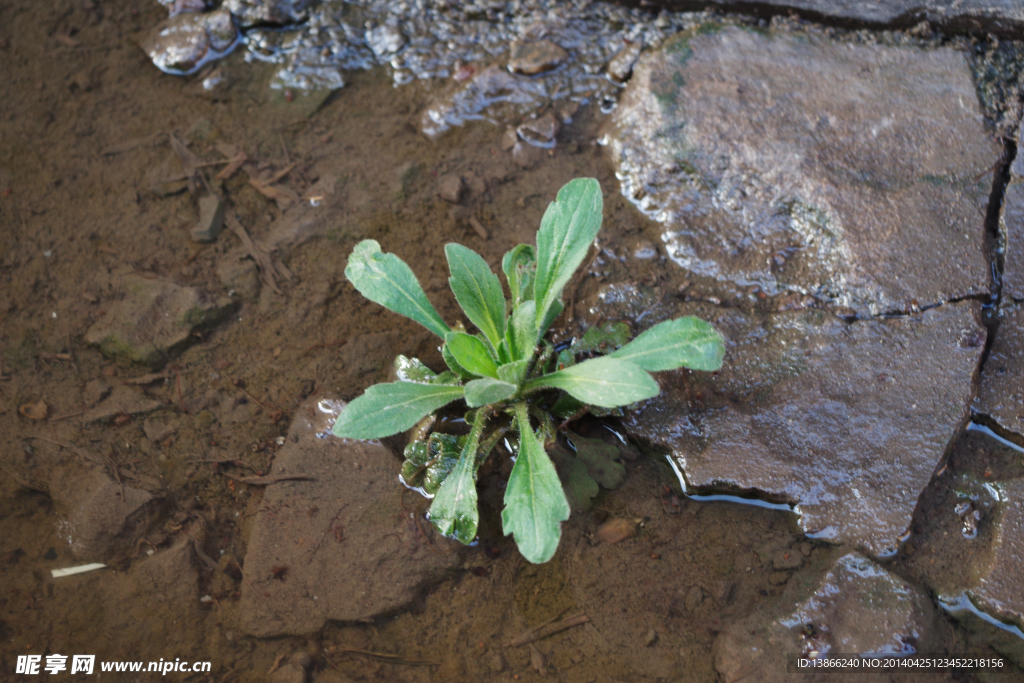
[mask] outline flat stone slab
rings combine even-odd
[[[987,574],[981,578],[980,584],[967,592],[982,610],[1004,621],[1015,623],[1020,628],[1024,628],[1024,480],[1014,480],[1000,485],[1001,493],[1000,513],[994,546],[994,559]]]
[[[250,587],[243,588],[240,609],[241,626],[248,634],[263,637],[316,632],[329,620],[350,621],[368,619],[402,607],[460,563],[460,544],[434,534],[428,522],[403,511],[402,488],[398,478],[401,462],[389,449],[374,441],[342,440],[329,432],[343,403],[326,399],[308,401],[297,412],[284,446],[275,458],[272,476],[299,475],[310,477],[305,481],[286,481],[269,485],[253,524],[243,569]]]
[[[237,306],[227,297],[215,298],[197,288],[181,286],[169,281],[130,275],[122,279],[123,298],[109,303],[104,314],[85,334],[85,341],[98,347],[108,357],[128,360],[156,368],[164,364],[170,356],[180,351],[195,341],[193,332],[210,327],[221,321]]]
[[[796,606],[782,614],[760,611],[727,627],[715,641],[713,649],[716,669],[725,683],[790,681],[795,676],[787,671],[786,655],[798,653],[806,657],[829,652],[849,654],[931,652],[935,642],[936,612],[927,594],[858,553],[850,553],[836,560],[824,575],[804,573],[793,577],[780,604]],[[842,676],[826,680],[845,680]]]
[[[1009,36],[1024,27],[1024,7],[1016,0],[885,0],[880,2],[872,0],[759,0],[755,3],[745,0],[711,0],[666,2],[662,0],[655,0],[650,4],[685,10],[702,10],[709,6],[717,6],[727,11],[749,12],[753,4],[761,15],[767,13],[785,15],[794,10],[806,19],[838,21],[845,24],[907,28],[925,20],[945,30],[981,33],[986,32]]]
[[[1005,191],[1002,212],[1002,221],[1005,233],[1004,269],[1002,279],[1003,286],[1002,297],[1024,302],[1024,151],[1019,150],[1011,168],[1011,174]]]
[[[974,405],[975,411],[989,416],[1005,429],[1024,435],[1024,309],[1020,305],[1002,309],[1000,322],[988,357],[982,370],[978,398]]]
[[[636,437],[668,447],[691,485],[714,490],[758,492],[773,500],[796,504],[800,527],[811,537],[854,545],[875,556],[891,556],[910,525],[917,501],[950,444],[965,423],[974,391],[972,380],[984,347],[985,331],[977,319],[980,306],[974,301],[941,306],[913,316],[848,322],[820,310],[768,314],[686,303],[669,317],[693,313],[713,323],[728,340],[725,362],[721,373],[658,373],[663,393],[626,420],[627,429]]]
[[[757,287],[770,294],[789,290],[809,294],[865,314],[907,310],[989,291],[990,270],[984,254],[984,216],[1000,149],[987,135],[966,55],[950,48],[924,49],[840,42],[821,37],[732,27],[713,28],[677,36],[641,58],[605,133],[625,196],[663,226],[666,255],[689,272],[718,281],[727,297]]]

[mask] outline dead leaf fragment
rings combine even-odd
[[[33,420],[44,420],[48,414],[48,406],[42,399],[24,404],[19,407],[19,413],[26,418]]]

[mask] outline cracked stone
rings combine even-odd
[[[862,0],[759,0],[760,7],[781,15],[796,13],[812,18],[822,17],[826,20],[838,20],[845,24],[882,25],[894,28],[907,28],[924,20],[951,32],[994,33],[1001,36],[1017,37],[1024,26],[1024,9],[1017,0],[886,0],[882,2],[866,2]],[[749,11],[750,4],[743,0],[711,0],[702,5],[716,6],[727,12],[731,11],[744,12]],[[651,5],[671,7],[679,4],[652,0]]]
[[[1024,307],[1002,308],[1000,323],[980,377],[979,395],[974,407],[975,411],[989,416],[1005,429],[1024,435]]]
[[[814,538],[853,545],[879,557],[893,554],[910,525],[917,501],[950,444],[965,424],[973,391],[972,380],[984,346],[985,331],[978,321],[980,306],[976,301],[947,304],[914,316],[846,322],[819,309],[771,314],[719,308],[690,302],[672,310],[654,311],[644,323],[654,325],[656,319],[694,314],[713,323],[726,339],[727,353],[720,373],[660,374],[662,393],[625,421],[631,434],[669,449],[691,485],[708,490],[759,491],[769,499],[795,503],[801,529]],[[608,315],[617,309],[608,307],[591,311]]]
[[[191,344],[196,338],[193,333],[213,326],[225,318],[237,305],[226,298],[215,299],[197,288],[184,287],[165,280],[149,279],[130,274],[122,279],[123,298],[109,304],[105,314],[85,333],[86,342],[95,345],[108,357],[128,360],[155,368],[163,365],[169,357]]]
[[[305,481],[287,481],[267,486],[262,504],[254,519],[244,566],[247,578],[255,590],[243,591],[240,608],[242,628],[253,636],[266,637],[317,632],[328,621],[361,621],[399,609],[420,595],[423,587],[440,580],[460,563],[459,543],[435,535],[428,525],[401,513],[400,459],[380,443],[337,439],[330,432],[333,421],[344,405],[338,400],[310,400],[298,409],[285,444],[275,458],[272,475],[299,474],[311,477]],[[289,566],[286,581],[273,578],[272,567]]]
[[[1024,628],[1024,479],[1001,483],[1000,510],[993,545],[994,553],[993,560],[988,570],[981,578],[978,586],[969,590],[969,594],[982,610],[1004,621],[1015,623],[1019,628]]]
[[[927,594],[858,553],[849,553],[835,561],[824,575],[819,572],[798,573],[790,579],[782,599],[771,608],[763,609],[730,625],[716,638],[713,648],[715,667],[725,683],[771,683],[791,680],[792,674],[787,674],[786,653],[799,653],[805,657],[813,652],[906,654],[912,652],[937,652],[936,613]]]
[[[1024,300],[1024,149],[1018,150],[1017,155],[1011,167],[1010,177],[1005,191],[1002,212],[1002,221],[1005,231],[1004,269],[1002,276],[1003,287],[1002,292],[1004,298],[1011,298],[1018,301]]]
[[[641,57],[607,129],[607,141],[625,195],[647,215],[664,224],[665,253],[681,268],[717,282],[729,297],[755,285],[768,294],[791,292],[814,295],[867,316],[988,293],[990,276],[984,252],[984,219],[994,168],[1002,152],[986,130],[967,59],[960,50],[842,43],[821,37],[723,27],[717,30],[681,34]]]

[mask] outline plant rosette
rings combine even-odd
[[[424,326],[443,340],[442,356],[449,369],[437,374],[415,359],[397,357],[398,381],[374,385],[346,406],[333,427],[335,436],[360,439],[384,438],[420,425],[405,451],[402,482],[433,497],[428,517],[436,531],[467,544],[477,536],[478,520],[476,474],[500,439],[512,444],[515,462],[507,483],[501,517],[504,535],[512,534],[522,555],[533,564],[547,562],[558,548],[562,522],[569,518],[570,504],[544,443],[553,441],[555,425],[592,411],[601,414],[657,396],[661,389],[650,373],[683,367],[707,371],[720,369],[724,353],[724,339],[709,323],[691,316],[660,322],[627,343],[630,329],[624,323],[591,329],[575,344],[558,352],[544,336],[563,309],[562,291],[586,255],[599,230],[602,218],[602,195],[595,179],[574,179],[561,188],[543,216],[534,246],[520,244],[505,255],[501,263],[510,294],[507,300],[500,281],[480,255],[457,243],[444,247],[451,274],[449,282],[458,303],[477,333],[449,327],[430,303],[409,266],[393,254],[383,253],[377,241],[367,239],[355,246],[344,275],[367,298]],[[469,434],[462,436],[427,432],[435,412],[456,401],[464,401]]]

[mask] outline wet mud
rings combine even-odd
[[[444,243],[466,243],[494,266],[513,245],[530,242],[556,189],[575,176],[596,177],[606,197],[604,226],[587,270],[575,279],[556,335],[566,339],[599,322],[619,296],[621,318],[640,322],[663,302],[755,316],[822,305],[799,296],[715,290],[714,282],[690,276],[665,257],[661,227],[623,196],[607,149],[599,143],[621,86],[602,75],[592,88],[583,64],[613,59],[630,38],[669,34],[707,17],[647,18],[642,31],[620,27],[586,47],[586,25],[563,23],[552,35],[577,31],[579,63],[502,114],[461,118],[436,136],[423,129],[424,112],[462,92],[488,67],[509,58],[503,48],[409,78],[412,65],[377,59],[389,49],[387,31],[359,35],[372,52],[332,61],[345,86],[307,88],[281,77],[282,61],[253,59],[258,40],[184,78],[159,72],[140,45],[168,15],[159,3],[70,1],[57,3],[10,2],[0,11],[0,390],[0,677],[4,680],[93,680],[91,676],[13,674],[18,655],[95,654],[98,661],[211,661],[210,674],[174,676],[189,681],[715,681],[750,671],[716,664],[717,640],[759,614],[790,615],[858,548],[807,537],[789,510],[688,498],[662,448],[641,434],[630,444],[622,486],[602,491],[564,525],[560,550],[548,565],[530,566],[501,532],[502,471],[482,475],[480,542],[466,549],[434,536],[422,519],[427,503],[398,483],[400,442],[375,444],[358,453],[384,460],[362,468],[318,460],[320,470],[298,468],[330,443],[299,429],[309,407],[323,398],[349,400],[388,376],[395,355],[416,356],[435,369],[444,364],[429,334],[360,297],[342,274],[353,245],[370,237],[409,263],[442,316],[453,321],[459,312],[448,287]],[[892,586],[911,581],[930,649],[947,653],[1003,654],[1023,667],[1021,638],[978,618],[940,608],[981,585],[991,569],[1011,564],[994,539],[999,507],[984,484],[1024,477],[1022,454],[977,431],[961,430],[914,510],[910,539],[881,564]],[[335,509],[326,489],[375,497],[357,515]],[[337,584],[336,605],[302,611],[313,598],[297,585]],[[580,425],[581,435],[614,442],[614,420]],[[1021,676],[1013,667],[997,675],[959,671],[948,680],[999,681]],[[334,557],[420,562],[397,572]],[[54,579],[51,569],[101,562],[105,569]],[[220,234],[201,212],[201,199],[219,200]],[[560,630],[523,645],[520,636],[547,621]],[[363,584],[380,590],[366,608],[348,605]],[[124,338],[98,334],[115,320]],[[288,40],[286,33],[262,29],[271,41]]]

